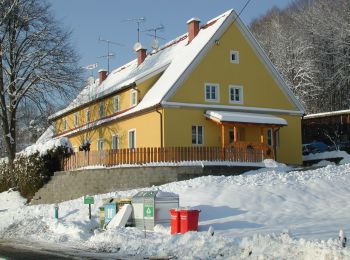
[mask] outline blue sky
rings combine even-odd
[[[107,59],[98,57],[107,54],[107,45],[98,41],[98,37],[123,44],[125,46],[119,46],[111,45],[111,52],[115,53],[115,57],[110,60],[110,66],[111,70],[130,61],[136,57],[132,47],[137,40],[136,24],[132,22],[121,22],[129,18],[145,17],[146,21],[142,25],[142,29],[147,29],[163,24],[165,28],[159,35],[167,40],[159,40],[161,45],[186,32],[187,28],[186,21],[193,17],[198,17],[204,23],[208,20],[230,9],[234,9],[238,14],[248,0],[179,0],[175,1],[159,0],[130,0],[126,1],[122,0],[48,0],[52,5],[52,10],[55,17],[67,28],[73,31],[72,39],[74,47],[77,49],[81,58],[80,62],[81,66],[97,63],[100,65],[94,72],[95,77],[98,69],[107,68]],[[247,26],[254,19],[262,15],[275,6],[282,8],[287,6],[292,0],[251,0],[249,4],[243,12],[241,17]],[[140,41],[149,51],[151,47],[152,38],[141,32]]]

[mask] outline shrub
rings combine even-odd
[[[14,169],[11,175],[6,160],[0,161],[0,192],[7,191],[10,187],[13,180],[22,196],[26,197],[29,201],[40,188],[49,181],[54,172],[61,170],[61,165],[62,159],[67,153],[67,149],[64,147],[57,147],[51,150],[50,150],[44,155],[42,155],[38,152],[27,155],[23,154],[17,154],[14,164]]]

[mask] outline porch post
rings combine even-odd
[[[237,128],[234,124],[234,129],[233,127],[234,133],[234,144],[236,144],[237,140]]]
[[[221,124],[221,136],[222,138],[221,139],[222,143],[221,144],[223,149],[225,145],[225,135],[224,124]]]
[[[222,142],[221,147],[222,145],[221,150],[221,156],[222,160],[225,160],[225,155],[224,151],[225,143],[225,133],[224,124],[221,124],[221,140]]]

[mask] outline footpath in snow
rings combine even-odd
[[[92,207],[92,220],[88,220],[88,208],[83,203],[83,198],[65,202],[59,204],[59,221],[54,220],[54,205],[27,206],[24,199],[19,196],[17,192],[5,192],[0,194],[0,240],[15,240],[33,243],[45,243],[58,248],[78,248],[93,252],[98,252],[102,256],[142,258],[152,256],[175,256],[181,259],[214,259],[233,259],[249,257],[267,259],[275,258],[290,259],[350,259],[350,249],[341,247],[337,239],[340,228],[350,237],[350,213],[348,199],[350,195],[350,163],[338,166],[330,165],[316,170],[287,172],[285,167],[266,168],[236,176],[208,176],[180,182],[176,182],[148,189],[158,189],[179,194],[180,198],[180,206],[201,208],[199,227],[199,232],[190,232],[183,235],[170,235],[169,227],[157,226],[154,232],[144,232],[135,228],[122,228],[104,231],[99,230],[98,207],[102,205],[102,198],[113,197],[130,197],[137,193],[140,189],[126,191],[95,196],[95,203]],[[214,236],[209,235],[207,231],[211,225],[215,231]]]

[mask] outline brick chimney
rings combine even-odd
[[[193,18],[187,21],[188,27],[188,43],[189,43],[196,37],[198,33],[200,28],[199,27],[200,19],[198,18]]]
[[[107,77],[107,70],[103,69],[101,69],[98,71],[99,75],[99,84],[103,84],[102,83]]]
[[[147,56],[147,49],[146,49],[141,46],[139,46],[141,47],[136,50],[137,54],[138,65],[142,64],[145,59]]]

